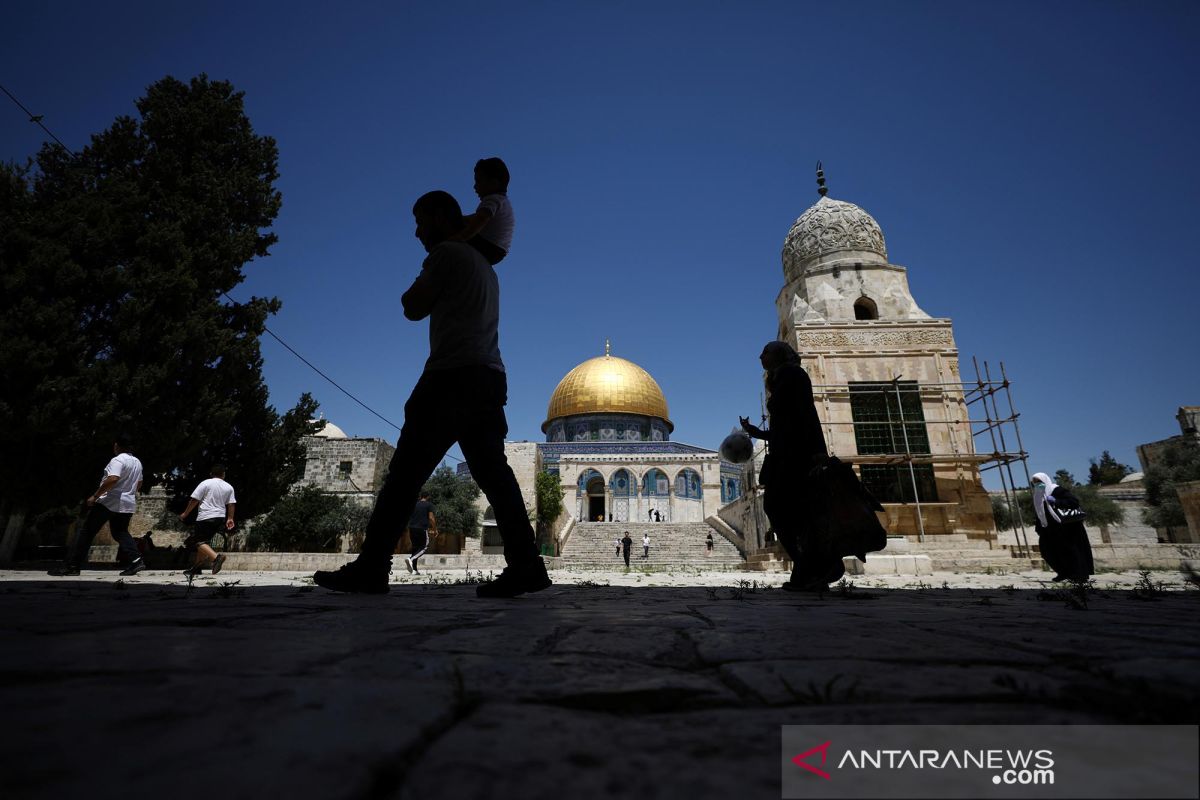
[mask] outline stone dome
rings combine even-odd
[[[792,226],[785,239],[782,255],[785,278],[789,283],[801,277],[805,270],[815,266],[838,263],[887,264],[887,253],[883,232],[873,217],[857,205],[823,196],[803,213]]]
[[[349,438],[345,432],[338,426],[327,420],[310,420],[310,422],[318,422],[325,421],[324,427],[313,435],[318,438],[333,439],[345,439]]]
[[[611,355],[606,344],[606,354],[583,362],[574,368],[561,380],[551,396],[543,431],[554,419],[583,414],[608,413],[631,414],[659,418],[672,427],[668,417],[668,407],[661,388],[648,372],[633,362]]]

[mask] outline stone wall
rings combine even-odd
[[[1176,535],[1177,541],[1185,541],[1195,543],[1200,542],[1200,480],[1176,484],[1175,488],[1181,502],[1187,522],[1187,539],[1182,539],[1178,531]]]
[[[383,440],[376,438],[355,438],[337,439],[314,436],[304,438],[306,457],[304,477],[296,484],[315,486],[325,491],[341,494],[369,495],[378,489],[396,448]]]

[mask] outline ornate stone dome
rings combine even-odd
[[[785,279],[790,282],[802,276],[805,269],[822,264],[843,262],[887,264],[887,253],[883,232],[873,217],[857,205],[823,196],[799,217],[789,231],[785,239],[782,255]]]
[[[551,397],[543,430],[555,419],[582,414],[611,413],[642,415],[661,419],[672,427],[668,417],[668,407],[662,390],[648,372],[633,362],[611,355],[606,343],[606,354],[583,362],[571,370],[559,383]]]

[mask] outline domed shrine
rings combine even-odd
[[[962,532],[983,537],[995,536],[988,497],[983,487],[959,374],[958,353],[950,318],[933,318],[919,307],[910,292],[907,269],[890,262],[882,227],[866,210],[852,203],[829,197],[821,164],[817,166],[818,200],[800,215],[785,236],[781,255],[784,285],[777,298],[778,338],[791,344],[801,356],[814,386],[814,396],[830,453],[854,462],[864,483],[887,509],[889,532],[915,535]]]
[[[606,341],[604,355],[588,359],[568,371],[551,394],[543,427],[547,440],[537,446],[540,468],[559,475],[566,495],[564,506],[579,521],[632,522],[656,520],[676,522],[701,522],[741,494],[741,468],[722,461],[717,451],[669,439],[674,429],[665,395],[656,380],[640,365],[612,354],[610,343]]]

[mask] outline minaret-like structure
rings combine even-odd
[[[918,538],[965,532],[970,538],[991,538],[995,535],[988,495],[982,486],[959,375],[958,356],[950,318],[933,318],[919,307],[909,288],[906,268],[889,262],[883,231],[874,218],[859,206],[829,197],[823,167],[817,163],[818,201],[802,214],[787,233],[782,252],[784,285],[777,298],[778,336],[799,351],[814,385],[815,397],[831,453],[856,463],[864,482],[887,507],[889,531]]]

